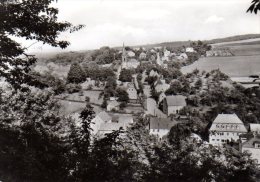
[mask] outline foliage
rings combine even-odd
[[[248,13],[250,10],[251,14],[253,11],[256,15],[259,10],[260,12],[260,0],[252,0],[252,4],[250,6],[247,11]]]
[[[123,89],[119,88],[117,89],[116,90],[116,97],[118,97],[118,101],[121,102],[123,102],[128,103],[129,101],[129,97],[127,91]]]
[[[108,68],[100,68],[95,62],[91,62],[87,64],[86,63],[84,64],[83,65],[84,70],[86,74],[86,77],[89,77],[94,80],[105,81],[107,81],[107,79],[112,77],[115,78],[115,74],[113,70],[114,69]]]
[[[10,38],[10,35],[24,38],[28,40],[35,40],[56,47],[66,48],[69,44],[67,41],[61,41],[57,39],[60,33],[68,30],[75,31],[83,27],[82,24],[74,28],[69,22],[62,23],[57,20],[58,9],[51,7],[52,0],[45,1],[41,0],[30,1],[24,0],[19,0],[15,1],[11,0],[0,1],[0,36],[1,46],[0,50],[1,54],[0,57],[1,63],[0,76],[3,77],[16,88],[20,88],[24,83],[37,86],[38,84],[29,74],[30,66],[36,62],[36,58],[32,55],[25,54],[26,49],[14,40]]]
[[[77,84],[75,84],[69,83],[71,84],[67,84],[66,87],[67,92],[71,94],[72,93],[78,92],[81,91],[82,88],[81,85]]]
[[[113,49],[108,48],[110,47],[103,47],[98,50],[97,49],[94,53],[93,52],[91,56],[94,61],[98,64],[108,64],[112,63],[115,59],[115,55],[116,51]]]
[[[132,80],[132,74],[131,70],[126,69],[122,69],[119,76],[119,80],[123,82],[131,82]]]
[[[21,181],[26,181],[30,180],[35,181],[64,181],[67,175],[67,171],[65,168],[65,149],[62,143],[63,143],[59,135],[63,133],[65,126],[69,121],[59,115],[59,106],[51,94],[46,92],[37,90],[24,92],[10,90],[1,95],[0,116],[0,141],[1,145],[5,146],[0,153],[0,175],[2,180]]]
[[[81,66],[77,63],[73,63],[75,64],[72,64],[68,73],[67,80],[68,83],[81,83],[85,81],[86,79],[86,75],[84,71]]]

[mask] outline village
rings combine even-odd
[[[75,102],[88,103],[93,106],[96,114],[94,118],[91,122],[92,136],[102,138],[107,134],[120,129],[126,130],[135,123],[138,122],[138,116],[149,119],[146,128],[149,132],[159,143],[164,141],[173,126],[184,124],[197,129],[193,131],[202,130],[201,134],[192,133],[190,137],[196,142],[206,146],[211,145],[217,147],[231,147],[238,151],[243,152],[247,151],[252,154],[252,158],[257,160],[260,164],[260,124],[254,123],[246,122],[239,118],[236,112],[226,112],[223,110],[212,117],[207,127],[205,127],[205,123],[200,123],[201,126],[196,126],[194,119],[196,114],[208,112],[210,104],[205,107],[198,108],[199,103],[198,94],[203,95],[219,86],[235,90],[234,83],[236,87],[245,87],[253,90],[252,95],[256,98],[260,97],[259,85],[260,81],[259,76],[229,78],[229,77],[218,70],[211,71],[210,73],[202,72],[195,70],[190,74],[184,76],[179,72],[182,66],[190,64],[195,61],[193,57],[209,56],[220,56],[221,52],[225,56],[233,56],[226,50],[218,50],[216,55],[209,46],[203,45],[203,43],[194,43],[193,46],[184,46],[176,51],[167,50],[167,47],[154,47],[148,50],[144,48],[131,48],[124,45],[113,53],[111,63],[96,65],[102,69],[109,69],[113,70],[112,75],[110,71],[103,81],[97,81],[89,76],[84,83],[79,81],[81,89],[71,94],[61,94],[56,97],[69,105]],[[73,112],[69,114],[76,122],[80,120],[80,116],[79,112]],[[104,48],[105,51],[110,51],[110,48]],[[90,65],[84,67],[93,69]],[[76,75],[73,79],[78,79]]]

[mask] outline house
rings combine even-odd
[[[218,115],[213,122],[209,130],[210,134],[209,135],[209,143],[213,145],[220,145],[231,142],[236,142],[239,140],[239,136],[242,134],[243,134],[247,133],[247,129],[245,127],[244,123],[240,120],[236,114],[218,114]]]
[[[118,111],[119,109],[119,107],[120,103],[115,100],[111,101],[109,101],[107,105],[107,111]]]
[[[132,115],[121,115],[120,117],[119,115],[118,122],[119,123],[123,123],[128,126],[134,122],[133,117]]]
[[[145,104],[144,106],[146,110],[145,114],[155,116],[159,118],[167,118],[167,115],[162,112],[158,107],[156,101],[152,98],[148,98],[145,100]]]
[[[130,60],[126,62],[126,69],[135,68],[137,68],[140,64],[141,63],[137,60],[132,58],[131,60],[130,58]]]
[[[119,130],[121,128],[125,130],[126,128],[125,124],[121,123],[112,122],[110,123],[102,123],[99,128],[97,132],[97,136],[102,137],[106,134],[111,133],[114,131]]]
[[[149,84],[145,84],[144,82],[143,87],[143,92],[144,94],[147,98],[151,96],[151,88]]]
[[[245,142],[241,144],[241,149],[240,147],[241,152],[247,152],[251,154],[252,159],[258,160],[257,161],[257,163],[260,164],[260,140],[259,136],[256,136],[252,138]]]
[[[188,59],[188,57],[186,53],[181,53],[177,58],[180,60],[184,60]]]
[[[156,71],[155,71],[152,69],[149,74],[149,77],[158,77],[159,75],[160,74]]]
[[[186,47],[186,51],[184,52],[195,52],[193,47]]]
[[[98,130],[97,135],[100,137],[104,136],[105,134],[112,133],[112,132],[120,129],[121,127],[124,130],[128,129],[126,128],[132,125],[131,124],[133,123],[133,117],[129,115],[124,115],[126,116],[119,116],[118,120],[114,122],[106,123],[101,124],[99,129]]]
[[[146,59],[146,53],[142,52],[141,54],[140,52],[139,59],[142,60]]]
[[[159,95],[158,103],[159,103],[165,99],[166,97],[165,93],[164,92]]]
[[[161,66],[163,63],[163,62],[160,57],[160,53],[158,52],[157,51],[157,56],[156,63]]]
[[[164,92],[170,88],[170,85],[166,83],[167,82],[163,79],[159,80],[158,80],[155,87],[156,92]]]
[[[166,49],[164,51],[164,57],[169,57],[171,54],[171,52]]]
[[[145,104],[146,114],[147,114],[155,116],[155,110],[157,109],[157,105],[156,101],[152,98],[148,98],[145,100]]]
[[[175,125],[176,123],[175,121],[171,121],[171,119],[169,118],[161,118],[154,117],[150,118],[148,129],[149,129],[149,133],[150,135],[154,135],[158,137],[160,139],[164,138],[162,137],[166,135],[167,135],[171,128],[171,127]]]
[[[133,83],[128,83],[127,85],[127,89],[126,90],[128,94],[130,100],[137,100],[138,96],[137,94],[137,90],[135,88]]]
[[[250,123],[249,125],[249,129],[252,133],[259,134],[260,134],[260,124]]]
[[[166,97],[163,101],[163,112],[169,116],[171,114],[178,114],[181,109],[186,106],[186,97],[185,97],[181,95],[172,95],[170,96],[166,96]]]
[[[105,123],[111,123],[112,121],[112,117],[109,115],[104,111],[100,112],[100,113],[96,115],[96,117],[92,119],[91,123],[92,133],[93,134],[95,135],[98,131],[101,125]]]
[[[127,51],[127,56],[131,58],[134,57],[135,57],[135,53],[132,51]]]

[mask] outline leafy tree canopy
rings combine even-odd
[[[32,55],[25,54],[27,49],[10,37],[11,36],[24,38],[27,40],[34,40],[42,42],[44,44],[48,44],[55,47],[66,48],[70,43],[66,41],[58,40],[58,37],[61,32],[68,31],[72,32],[78,30],[83,27],[83,25],[75,26],[67,22],[58,22],[57,18],[58,10],[57,8],[51,7],[51,3],[55,0],[4,0],[0,2],[0,40],[1,44],[0,49],[0,76],[4,77],[4,78],[16,88],[20,88],[22,84],[37,85],[28,73],[30,70],[30,66],[36,62],[36,58]]]

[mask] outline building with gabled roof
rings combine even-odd
[[[155,88],[156,92],[164,92],[170,88],[170,84],[167,84],[165,80],[166,79],[161,79],[157,81],[156,84]]]
[[[104,136],[105,134],[112,133],[112,132],[120,129],[121,127],[124,130],[128,129],[126,128],[132,125],[131,124],[133,123],[133,117],[130,115],[126,115],[124,116],[119,116],[117,120],[114,122],[104,123],[103,122],[100,126],[98,130],[97,135],[100,137]]]
[[[252,123],[250,123],[249,126],[250,131],[257,134],[260,134],[260,124]]]
[[[101,112],[98,114],[97,114],[95,118],[93,118],[90,125],[92,129],[92,134],[94,134],[95,135],[98,131],[101,125],[101,124],[108,123],[112,122],[112,118],[107,112],[103,111]]]
[[[173,126],[178,123],[175,121],[173,121],[169,118],[161,118],[153,117],[151,118],[150,119],[149,124],[148,129],[149,127],[149,133],[150,135],[154,135],[158,137],[160,139],[164,138],[162,137],[166,135],[167,135],[171,128]]]
[[[186,106],[186,97],[181,95],[172,95],[170,96],[166,96],[163,101],[163,112],[169,116],[171,114],[178,114],[181,109]]]
[[[259,165],[260,163],[260,140],[259,136],[256,136],[252,138],[245,142],[241,144],[241,149],[240,147],[241,152],[247,152],[251,154],[251,158],[256,160]]]
[[[218,115],[213,122],[209,130],[210,134],[209,135],[209,143],[213,145],[222,145],[226,143],[233,142],[237,142],[239,139],[239,135],[247,133],[247,130],[244,124],[238,117],[236,114],[218,114]]]
[[[120,103],[118,101],[114,100],[110,101],[109,101],[107,105],[107,111],[111,111],[115,110],[115,111],[119,110],[119,107]]]

